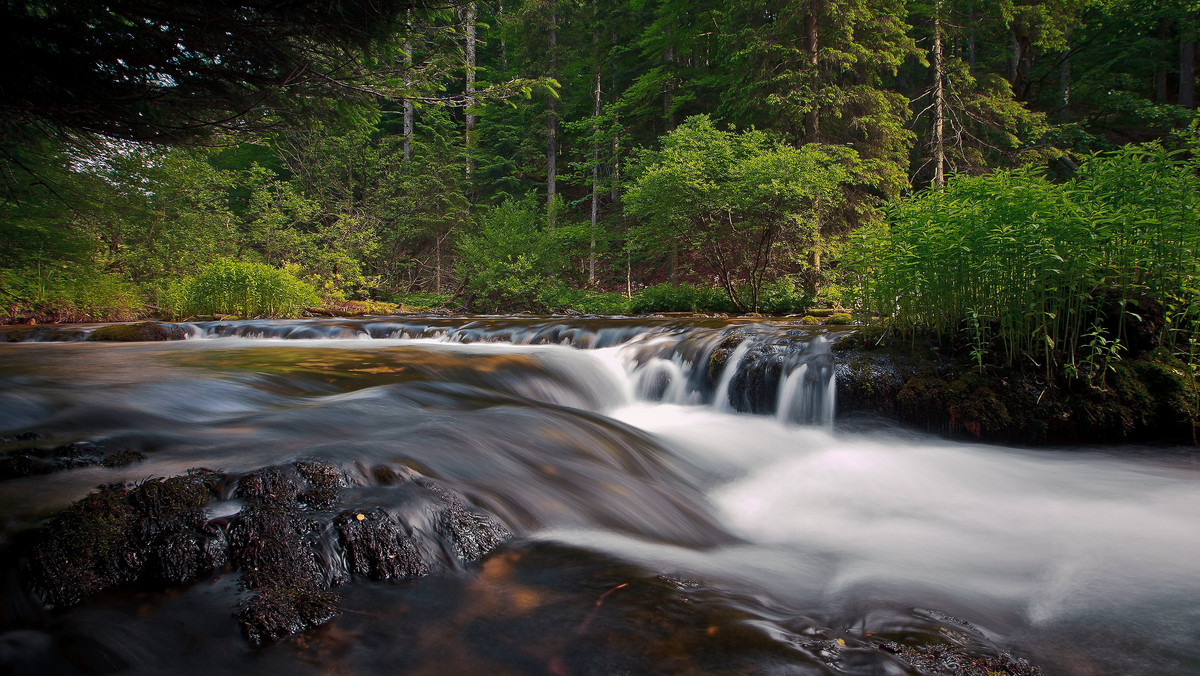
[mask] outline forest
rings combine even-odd
[[[1105,304],[1151,298],[1182,345],[1196,340],[1197,142],[1195,47],[1200,14],[1195,0],[784,0],[766,2],[642,0],[345,3],[337,12],[260,0],[197,11],[139,3],[7,2],[3,24],[8,61],[24,67],[5,76],[6,101],[0,107],[0,167],[5,177],[0,215],[0,304],[7,322],[103,320],[208,315],[287,316],[317,305],[392,303],[424,309],[622,314],[667,311],[781,314],[825,306],[894,320],[896,328],[1002,338],[1005,357],[1121,337],[1119,327],[1102,336]]]

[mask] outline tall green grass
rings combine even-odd
[[[1177,350],[1198,350],[1200,249],[1200,161],[1147,144],[1087,158],[1072,181],[1056,184],[1029,167],[982,176],[956,176],[941,190],[926,190],[892,205],[885,223],[855,232],[844,262],[854,278],[857,309],[866,315],[882,318],[903,335],[926,331],[945,337],[964,338],[975,353],[992,344],[996,361],[1061,367],[1065,372],[1118,356],[1126,339],[1123,327],[1136,318],[1132,302],[1146,298],[1161,304],[1167,317],[1160,339]],[[1115,322],[1103,313],[1115,303],[1128,308]]]
[[[144,316],[146,308],[142,293],[136,286],[119,275],[77,266],[48,265],[14,269],[0,269],[0,322],[31,318],[40,321],[125,321]]]
[[[196,277],[183,280],[171,286],[165,294],[164,302],[174,317],[224,314],[242,317],[297,317],[306,306],[319,304],[319,298],[311,286],[295,277],[291,272],[263,264],[222,259],[212,264]]]

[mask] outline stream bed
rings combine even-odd
[[[837,418],[832,333],[786,322],[504,318],[351,319],[187,323],[187,340],[145,343],[85,343],[89,328],[56,328],[43,343],[0,344],[0,457],[32,456],[38,471],[0,479],[0,673],[511,674],[873,674],[970,673],[972,655],[1035,664],[1046,674],[1200,674],[1200,463],[1194,448],[1013,448],[945,441],[870,418]],[[499,524],[512,536],[476,557],[439,542],[418,548],[429,573],[406,580],[361,574],[336,536],[314,534],[319,574],[338,595],[336,618],[291,638],[254,645],[244,638],[233,610],[253,592],[229,564],[184,585],[115,585],[67,607],[49,608],[30,580],[25,543],[53,515],[101,485],[174,476],[202,466],[232,478],[205,508],[210,523],[225,524],[247,505],[233,483],[256,470],[306,462],[335,467],[345,486],[313,519],[409,513],[419,525],[426,505],[396,491],[396,476],[422,481]],[[46,448],[129,450],[139,460],[128,464],[70,461]]]

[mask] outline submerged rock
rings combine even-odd
[[[0,456],[0,480],[53,473],[83,467],[95,466],[116,467],[128,465],[145,459],[145,455],[129,448],[114,451],[100,443],[89,441],[75,442],[50,448],[31,447],[30,442],[41,438],[35,433],[27,433],[11,439],[3,438],[0,442],[8,446],[15,446]]]
[[[156,341],[181,340],[186,339],[186,334],[180,326],[174,324],[155,322],[143,322],[135,324],[115,324],[98,327],[87,336],[88,341],[141,342]]]
[[[262,591],[240,606],[236,614],[238,621],[247,640],[254,645],[261,645],[267,642],[277,641],[324,624],[339,614],[337,594],[326,591],[318,591],[301,587],[277,587]]]

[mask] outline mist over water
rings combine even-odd
[[[893,627],[912,609],[935,609],[971,623],[998,645],[1029,657],[1050,673],[1180,674],[1200,672],[1200,467],[1186,448],[1123,454],[1120,449],[1019,449],[949,442],[871,422],[841,428],[833,423],[832,359],[825,336],[784,325],[690,325],[668,322],[430,322],[241,323],[192,326],[188,342],[143,345],[47,344],[0,347],[0,435],[39,430],[55,443],[87,439],[142,449],[148,460],[119,470],[91,467],[2,483],[0,510],[7,533],[20,532],[100,483],[174,474],[201,465],[235,473],[303,458],[322,458],[357,471],[369,492],[371,466],[402,466],[449,483],[503,519],[519,535],[514,551],[486,564],[475,581],[423,582],[379,592],[364,604],[418,604],[423,590],[462,584],[473,590],[506,565],[547,586],[563,571],[615,564],[583,563],[549,546],[596,554],[652,575],[704,582],[720,606],[737,610],[742,625],[783,644],[796,640],[796,615],[857,637]],[[132,673],[161,665],[164,656],[138,657],[130,647]],[[98,599],[67,615],[81,622],[107,607]],[[162,613],[183,613],[180,602],[164,602]],[[486,588],[517,593],[509,580]],[[281,674],[295,666],[275,652]],[[20,632],[8,612],[5,630]],[[355,654],[367,664],[384,656]]]

